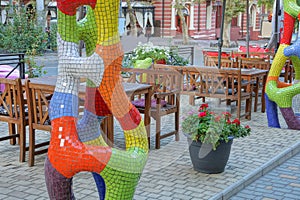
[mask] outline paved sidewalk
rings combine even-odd
[[[298,154],[291,158],[262,177],[252,183],[237,194],[230,198],[232,200],[251,199],[255,199],[257,200],[262,199],[275,200],[279,199],[292,200],[300,200],[300,152]]]
[[[155,151],[153,142],[154,134],[153,132],[155,124],[153,119],[151,123],[151,149],[147,163],[136,190],[134,200],[154,200],[159,199],[166,200],[171,199],[178,200],[227,199],[250,183],[280,164],[300,151],[300,144],[299,131],[289,130],[284,127],[282,129],[268,128],[265,113],[253,113],[251,121],[243,120],[243,124],[249,124],[252,129],[252,134],[248,137],[234,140],[230,157],[224,173],[216,174],[205,174],[194,171],[190,160],[186,138],[181,134],[180,141],[175,142],[174,138],[170,137],[163,140],[161,149]],[[0,199],[10,200],[17,199],[48,199],[44,178],[43,165],[44,165],[45,155],[36,156],[36,165],[33,167],[28,167],[27,163],[18,163],[18,146],[10,146],[6,140],[0,144],[0,187]],[[81,172],[74,177],[74,191],[77,199],[98,199],[95,183],[92,177],[91,173]],[[116,148],[124,148],[124,139],[116,123]],[[182,114],[193,107],[187,104],[188,99],[183,96],[182,101]],[[163,120],[164,125],[162,130],[167,130],[172,124],[169,117]],[[39,132],[37,140],[43,140],[50,137],[48,133]],[[7,128],[6,124],[0,123],[0,134],[6,133]],[[201,101],[197,102],[198,106]],[[282,116],[280,119],[283,122]]]
[[[299,158],[300,146],[299,130],[288,130],[281,115],[282,129],[268,128],[266,114],[258,112],[252,114],[252,121],[243,120],[243,124],[248,124],[252,129],[252,134],[248,137],[234,140],[229,160],[224,173],[209,175],[193,171],[188,151],[188,145],[185,137],[181,134],[180,141],[176,142],[170,137],[162,140],[161,149],[154,150],[154,139],[155,121],[151,119],[151,149],[147,163],[136,190],[134,200],[154,200],[159,199],[166,200],[170,199],[177,200],[227,199],[234,195],[231,199],[263,199],[261,195],[269,194],[269,190],[276,192],[277,183],[289,183],[289,186],[284,186],[286,194],[300,196]],[[44,177],[44,165],[45,155],[36,156],[36,166],[28,167],[27,163],[18,163],[18,146],[8,145],[8,141],[2,141],[0,145],[0,199],[11,200],[22,199],[39,200],[48,199]],[[77,199],[98,199],[95,183],[90,172],[81,172],[74,177],[74,191]],[[57,72],[57,54],[52,54],[37,58],[39,62],[44,63],[51,71],[51,75]],[[124,136],[116,123],[116,141],[115,148],[124,149]],[[194,41],[196,54],[201,54],[201,50],[208,47],[211,41]],[[187,97],[182,96],[181,116],[193,107],[188,105]],[[163,45],[171,43],[176,44],[177,40],[161,40],[157,38],[150,38],[154,43]],[[170,118],[164,118],[162,129],[167,130],[174,124]],[[43,141],[50,138],[49,133],[39,132],[36,140]],[[5,134],[8,126],[0,121],[0,135]],[[282,166],[275,168],[283,163],[285,171],[281,173],[275,170],[281,170]],[[251,43],[262,45],[264,40]],[[271,199],[279,199],[274,197],[264,196]],[[255,196],[244,196],[250,193]],[[256,180],[253,185],[247,186]],[[201,57],[196,63],[201,62]],[[267,189],[266,193],[261,188]],[[239,42],[242,46],[244,41]],[[197,104],[201,104],[200,99]],[[259,186],[260,182],[264,185]],[[266,174],[266,177],[261,177]]]

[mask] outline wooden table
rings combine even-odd
[[[150,131],[150,115],[151,99],[152,87],[151,85],[134,83],[123,83],[123,86],[126,93],[129,98],[129,100],[132,96],[137,95],[145,95],[145,106],[144,123],[148,135],[148,139],[149,141]],[[114,129],[113,116],[108,116],[104,121],[102,128],[104,128],[104,133],[106,133],[107,138],[105,138],[107,142],[111,145],[113,145],[114,139]],[[45,85],[51,90],[54,92],[57,78],[57,76],[46,76],[48,77],[30,78],[30,82],[38,84]],[[79,90],[79,96],[84,97],[86,88],[84,84],[81,84]],[[22,80],[22,84],[25,85],[25,80]]]
[[[269,70],[256,69],[252,68],[254,69],[241,69],[241,75],[242,79],[249,81],[253,81],[254,79],[258,84],[259,82],[258,81],[262,80],[262,88],[263,86],[262,93],[261,101],[262,105],[261,108],[261,112],[265,112],[265,100],[264,96],[265,92],[264,90],[266,82],[267,77]],[[192,81],[196,81],[197,77],[201,75],[197,72],[197,68],[211,68],[211,66],[177,66],[158,64],[154,64],[154,69],[161,69],[166,68],[176,70],[183,73],[184,75],[188,76],[194,80]],[[250,86],[248,86],[246,91],[250,92]],[[193,98],[195,97],[190,97],[190,104],[192,104],[192,102],[191,98],[195,99]],[[254,112],[256,112],[256,108],[255,107]]]
[[[265,100],[264,96],[265,92],[265,86],[267,78],[267,77],[269,70],[255,69],[241,69],[241,75],[244,80],[250,81],[255,80],[256,82],[256,87],[259,87],[259,84],[262,83],[262,87],[261,102],[261,112],[265,112]],[[258,111],[257,110],[256,105],[254,108],[254,112]],[[246,89],[249,91],[249,88]],[[257,99],[254,100],[257,101]]]

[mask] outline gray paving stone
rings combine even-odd
[[[173,200],[173,198],[169,196],[161,196],[157,199],[162,200]]]
[[[24,196],[24,200],[37,200],[41,198],[41,197],[34,195],[29,195],[25,197]]]

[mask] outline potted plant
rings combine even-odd
[[[207,173],[219,173],[223,172],[227,163],[229,156],[231,148],[232,143],[234,138],[244,137],[250,135],[251,130],[248,125],[242,126],[239,119],[231,120],[231,114],[227,112],[224,112],[220,115],[213,112],[208,109],[208,104],[203,104],[199,107],[198,112],[191,111],[188,116],[183,119],[182,126],[182,130],[187,137],[189,144],[189,150],[193,166],[195,170],[200,172]]]
[[[138,46],[133,50],[132,55],[133,53],[133,62],[135,62],[138,60],[143,60],[147,58],[151,58],[154,62],[162,62],[166,63],[166,59],[167,61],[169,58],[169,52],[170,52],[168,47],[158,46],[154,46],[153,43],[149,42],[147,43],[143,43],[145,44],[139,43]]]
[[[170,49],[170,47],[164,46],[156,46],[152,44],[154,43],[149,42],[144,44],[140,42],[137,46],[132,52],[124,54],[124,58],[122,64],[123,67],[132,68],[130,67],[139,68],[149,68],[153,61],[153,63],[159,64],[176,65],[186,65],[190,62],[188,60],[180,56],[177,52]],[[148,62],[150,58],[152,62],[149,64],[148,65]]]

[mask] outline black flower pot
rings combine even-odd
[[[233,143],[233,138],[230,138],[228,142],[227,143],[224,141],[220,141],[220,145],[217,146],[216,150],[213,150],[211,144],[204,144],[198,141],[193,141],[189,138],[188,137],[190,155],[194,170],[204,173],[210,174],[214,174],[223,172],[228,161],[231,149],[232,141]]]

